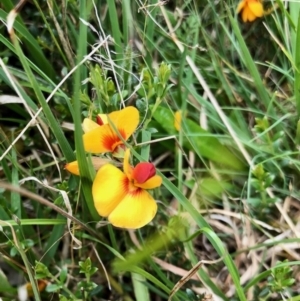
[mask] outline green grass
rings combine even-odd
[[[6,0],[0,3],[0,91],[0,105],[0,268],[4,269],[0,276],[0,297],[3,301],[17,300],[17,287],[31,282],[33,300],[191,300],[299,300],[297,277],[299,266],[298,246],[300,234],[297,228],[299,211],[299,177],[300,51],[300,3],[277,1],[263,4],[271,13],[250,23],[243,23],[235,12],[238,1],[186,0],[169,1],[163,5],[156,0],[146,1],[35,1],[26,3],[14,24],[15,35],[8,36],[4,23],[14,1]],[[128,105],[137,107],[140,113],[140,124],[134,135],[126,144],[131,150],[135,164],[141,161],[152,161],[163,180],[162,186],[151,193],[158,202],[158,213],[150,224],[136,231],[115,228],[98,215],[94,205],[91,187],[95,176],[91,156],[84,152],[82,122],[85,117],[112,112]],[[63,165],[76,159],[79,163],[80,177],[69,175]],[[180,109],[183,117],[181,131],[174,128],[174,113]],[[37,279],[47,280],[48,286],[43,292],[39,292]],[[21,280],[14,284],[15,275],[21,275]]]

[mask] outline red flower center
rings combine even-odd
[[[132,178],[139,184],[145,183],[145,182],[156,174],[156,170],[154,165],[151,163],[145,162],[141,162],[136,165],[132,172]]]
[[[97,124],[101,126],[105,124],[104,123],[101,118],[101,117],[97,115],[96,118],[96,120]]]
[[[109,134],[105,135],[103,135],[102,140],[102,142],[106,149],[110,150],[110,152],[114,152],[118,145],[119,145],[123,144],[122,140],[118,137],[117,133],[116,133],[112,131]],[[123,129],[119,129],[119,132],[125,141],[126,139],[126,134],[124,130]]]

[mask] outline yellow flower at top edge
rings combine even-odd
[[[157,204],[151,195],[147,190],[159,187],[162,183],[161,176],[155,175],[156,169],[152,163],[142,162],[133,167],[129,164],[130,152],[128,148],[125,153],[123,168],[124,172],[113,165],[107,164],[100,168],[93,183],[92,192],[95,207],[100,216],[108,217],[109,222],[116,227],[132,229],[141,228],[150,222],[154,217],[157,211]]]
[[[83,128],[85,132],[83,139],[84,147],[87,152],[94,153],[117,152],[119,146],[123,144],[123,140],[118,136],[121,136],[125,141],[133,134],[137,127],[139,123],[139,111],[134,107],[130,106],[118,111],[113,112],[107,115],[103,114],[99,114],[97,117],[97,123],[89,119],[85,119],[83,123]]]
[[[261,17],[264,15],[264,11],[263,6],[261,0],[242,0],[238,5],[237,10],[237,14],[241,13],[242,18],[243,22],[247,22],[247,21],[251,22],[255,20],[256,18]]]

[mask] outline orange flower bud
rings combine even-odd
[[[137,181],[137,183],[141,184],[145,182],[156,174],[156,170],[154,165],[151,163],[145,162],[141,162],[136,165],[132,172],[132,178]]]

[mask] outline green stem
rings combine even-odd
[[[154,114],[156,110],[161,103],[163,99],[162,99],[159,97],[157,97],[154,105],[151,111],[151,116],[145,120],[143,127],[143,129],[146,129],[149,123],[152,119],[152,117]]]

